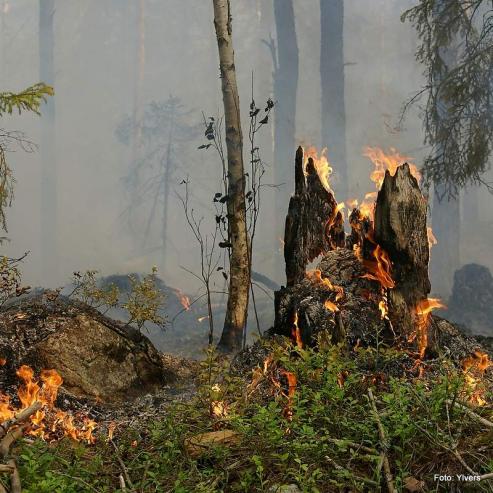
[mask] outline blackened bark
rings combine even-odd
[[[430,290],[430,282],[428,276],[429,250],[427,231],[427,203],[420,190],[417,180],[411,173],[407,163],[398,167],[394,177],[387,170],[381,189],[378,194],[375,210],[374,237],[377,244],[381,246],[388,255],[392,263],[392,278],[395,283],[395,287],[389,290],[389,315],[394,325],[396,332],[406,335],[411,334],[415,326],[415,309],[419,302],[425,301]]]
[[[344,246],[343,216],[337,209],[337,204],[331,192],[325,189],[314,167],[313,160],[309,158],[305,168],[303,157],[303,150],[300,146],[296,152],[295,167],[295,193],[290,200],[288,214],[286,218],[284,242],[284,254],[286,265],[287,286],[291,286],[301,281],[305,276],[307,264],[319,256],[339,246]]]

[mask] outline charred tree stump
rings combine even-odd
[[[397,168],[396,174],[392,176],[387,170],[381,189],[378,194],[375,208],[374,239],[388,255],[392,263],[391,275],[396,287],[389,290],[389,315],[397,332],[405,336],[410,336],[420,322],[416,320],[416,309],[426,299],[431,288],[428,275],[429,253],[429,247],[427,231],[427,203],[420,190],[417,180],[411,173],[409,166],[405,163]]]
[[[291,197],[285,225],[284,252],[286,267],[287,286],[292,286],[304,279],[306,272],[306,265],[319,256],[339,246],[343,246],[345,239],[343,224],[343,218],[337,207],[337,203],[330,191],[325,188],[319,177],[312,158],[309,158],[305,169],[303,158],[303,150],[300,146],[296,151],[295,168],[295,194]]]
[[[406,348],[396,374],[406,368],[410,371],[416,370],[416,355],[420,361],[427,356],[435,357],[444,347],[453,360],[460,363],[473,354],[481,354],[485,349],[474,339],[467,336],[447,321],[431,315],[431,309],[439,307],[438,300],[428,299],[430,284],[428,275],[429,249],[426,219],[428,206],[416,180],[407,164],[400,165],[393,176],[387,171],[376,201],[374,219],[355,208],[349,216],[351,232],[345,239],[342,216],[339,212],[335,198],[323,185],[312,160],[308,160],[305,171],[303,164],[303,152],[300,147],[296,154],[295,170],[296,182],[295,194],[291,199],[286,220],[285,247],[287,286],[275,292],[275,322],[271,332],[289,337],[298,346],[315,344],[318,331],[323,339],[327,336],[334,343],[344,341],[349,348],[376,346],[382,343]],[[321,254],[322,258],[315,270],[306,273],[306,265]]]

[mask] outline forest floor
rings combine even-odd
[[[25,493],[118,492],[122,493],[173,492],[319,492],[434,491],[493,491],[493,385],[490,367],[477,379],[443,358],[421,364],[397,377],[389,376],[403,356],[392,348],[346,349],[320,341],[317,349],[300,349],[281,336],[256,343],[232,361],[212,351],[181,386],[163,392],[169,397],[147,396],[114,417],[116,426],[111,440],[103,426],[94,445],[75,442],[67,438],[50,444],[40,440],[19,442],[15,451]],[[481,480],[465,481],[457,478],[458,474],[483,476]],[[434,474],[451,476],[451,482],[434,480]]]

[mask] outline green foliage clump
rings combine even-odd
[[[422,378],[386,378],[375,382],[374,375],[362,369],[376,353],[365,350],[349,352],[342,348],[322,344],[318,349],[295,349],[288,344],[269,346],[270,358],[249,376],[230,370],[226,359],[210,350],[203,364],[196,397],[189,402],[175,404],[159,419],[121,433],[116,439],[118,453],[103,439],[94,449],[80,445],[74,449],[42,445],[28,461],[22,455],[21,474],[28,491],[47,480],[79,485],[77,489],[51,491],[119,491],[117,479],[122,470],[118,458],[123,461],[135,491],[204,492],[267,492],[275,485],[296,483],[302,492],[379,491],[386,488],[382,464],[382,453],[387,454],[397,490],[402,492],[409,481],[425,481],[424,491],[449,491],[450,483],[434,483],[432,474],[455,474],[465,472],[461,460],[480,475],[493,472],[493,446],[481,423],[453,404],[466,396],[463,372],[444,360],[437,369]],[[203,456],[196,458],[187,453],[185,440],[198,434],[227,428],[238,434],[242,441],[235,445],[210,447]],[[463,491],[491,491],[489,481],[460,484]],[[395,354],[381,350],[380,365],[396,360]],[[288,374],[296,377],[295,392],[290,394],[286,378]],[[378,419],[373,411],[368,392],[369,387],[374,391]],[[218,416],[210,411],[219,401],[227,412]],[[378,429],[379,418],[387,438],[382,442]],[[491,412],[491,405],[474,411],[483,414]],[[67,476],[77,477],[74,483],[67,483]],[[84,448],[86,453],[77,453],[78,447]]]
[[[38,83],[18,93],[10,92],[0,92],[0,116],[3,116],[5,113],[12,114],[14,110],[17,110],[20,115],[22,111],[29,111],[40,115],[40,107],[43,102],[46,102],[48,97],[54,95],[54,91],[52,87],[42,83]]]
[[[126,311],[128,315],[128,324],[134,324],[140,331],[148,322],[164,328],[167,319],[161,314],[165,301],[165,295],[158,287],[156,283],[157,268],[153,267],[151,273],[140,279],[132,275],[129,275],[130,289],[125,298],[116,284],[110,284],[106,286],[101,286],[97,278],[98,270],[88,270],[84,273],[74,272],[72,280],[74,288],[70,295],[97,309],[105,307],[107,312],[110,308],[120,308]]]

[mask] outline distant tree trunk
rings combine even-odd
[[[479,221],[479,186],[472,184],[463,189],[463,198],[462,205],[463,219],[464,225],[466,225],[470,228],[474,225]]]
[[[138,150],[140,143],[141,136],[142,102],[142,87],[144,75],[145,59],[145,29],[144,12],[145,0],[139,0],[137,10],[137,26],[135,65],[135,75],[133,99],[133,119],[132,150],[132,166],[135,165],[135,161],[138,156]]]
[[[460,266],[460,222],[461,212],[459,195],[455,198],[448,196],[443,185],[435,182],[434,189],[432,215],[432,228],[438,243],[433,249],[431,257],[430,269],[433,292],[445,299],[450,295],[452,288],[454,271]],[[457,53],[453,47],[440,49],[440,56],[447,71],[455,64]],[[435,20],[439,18],[440,10],[447,7],[447,0],[438,0],[434,7]],[[447,102],[442,100],[439,94],[438,112],[445,117],[448,107]],[[439,135],[443,138],[449,138],[442,130],[438,129],[436,139],[438,153],[440,148]],[[437,85],[440,81],[441,75],[437,70],[434,81]]]
[[[58,262],[57,255],[57,171],[55,143],[55,98],[49,98],[42,111],[40,148],[41,168],[41,246],[43,269],[43,276],[56,279]],[[54,55],[54,30],[55,0],[39,0],[39,69],[41,81],[53,87],[55,82]]]
[[[343,0],[320,0],[321,38],[320,66],[321,84],[321,130],[322,146],[328,148],[328,157],[334,168],[338,180],[333,187],[337,197],[348,197],[348,174],[346,156],[346,126],[344,76],[343,27],[344,13]]]
[[[172,148],[174,136],[175,114],[175,106],[173,106],[171,112],[169,124],[168,142],[167,144],[166,155],[163,163],[164,167],[163,174],[163,200],[162,223],[162,243],[163,273],[166,274],[166,265],[168,246],[168,240],[167,236],[168,232],[168,212],[169,198],[170,184],[173,170],[172,169]]]
[[[452,289],[454,271],[460,267],[460,198],[449,198],[445,195],[440,201],[440,199],[444,192],[443,188],[439,184],[435,184],[433,197],[432,220],[432,227],[434,235],[437,239],[438,243],[433,248],[431,254],[430,270],[432,283],[433,292],[446,300],[450,294]]]
[[[218,45],[223,98],[228,166],[228,194],[227,207],[229,230],[229,238],[231,245],[229,291],[224,327],[219,344],[220,349],[226,351],[236,351],[241,349],[243,331],[246,325],[250,283],[249,250],[246,222],[245,191],[245,183],[242,145],[243,147],[240,113],[239,97],[237,88],[232,39],[231,9],[229,0],[213,0],[214,14],[214,21]]]
[[[274,0],[274,10],[277,39],[277,58],[274,70],[274,98],[278,102],[274,112],[275,124],[274,153],[274,178],[276,184],[284,184],[276,193],[275,211],[276,225],[275,231],[276,235],[275,241],[277,245],[282,234],[284,212],[288,205],[290,197],[294,190],[294,182],[292,176],[292,160],[296,147],[295,137],[296,103],[299,70],[298,49],[293,4],[293,0]]]

